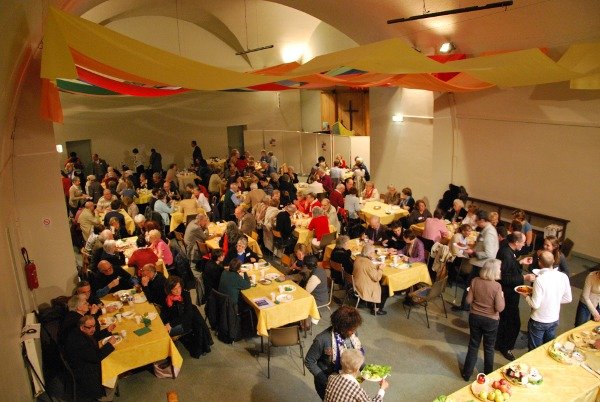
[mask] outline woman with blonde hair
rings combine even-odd
[[[499,323],[499,313],[504,310],[505,304],[504,296],[501,285],[498,281],[501,277],[500,273],[501,261],[496,259],[491,259],[486,261],[480,271],[479,276],[472,280],[466,299],[470,306],[469,324],[470,330],[470,338],[467,353],[462,371],[462,376],[465,381],[470,381],[477,359],[478,351],[482,338],[484,346],[484,373],[487,374],[493,371],[494,355],[494,349]]]
[[[361,194],[363,201],[379,201],[380,197],[380,195],[378,191],[375,187],[375,185],[372,181],[368,181],[365,183],[365,187]]]
[[[157,256],[158,258],[163,260],[166,267],[173,265],[173,256],[171,251],[169,247],[162,239],[160,231],[153,229],[148,232],[149,247]]]

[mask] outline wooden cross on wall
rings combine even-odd
[[[352,106],[352,102],[350,99],[348,102],[348,109],[344,110],[344,111],[349,113],[349,121],[350,119],[349,129],[352,130],[353,128],[353,113],[360,111],[357,109],[353,109]]]

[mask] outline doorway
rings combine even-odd
[[[244,132],[246,129],[246,125],[238,125],[236,126],[227,126],[228,148],[229,152],[227,156],[231,154],[231,149],[238,149],[242,155],[244,152]]]
[[[84,167],[83,178],[92,172],[92,163],[91,140],[79,140],[75,141],[66,141],[66,151],[68,156],[71,152],[75,152],[82,162]]]

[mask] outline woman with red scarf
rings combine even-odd
[[[165,324],[165,326],[171,337],[186,334],[185,338],[182,338],[182,342],[187,349],[192,357],[197,358],[209,352],[213,343],[210,331],[197,308],[193,305],[190,296],[189,291],[183,289],[183,284],[181,278],[173,275],[168,278],[165,285],[165,290],[167,294],[166,299],[165,307],[161,312],[161,318]]]

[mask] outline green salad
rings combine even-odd
[[[362,377],[367,380],[374,380],[378,381],[390,375],[391,371],[391,366],[371,364],[366,364],[361,373]]]

